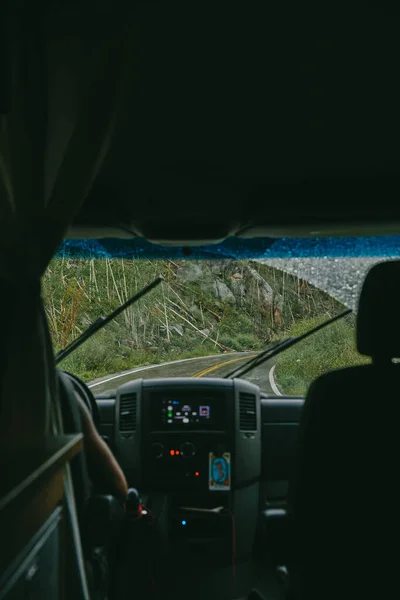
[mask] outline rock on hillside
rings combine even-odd
[[[216,278],[213,283],[213,291],[215,296],[224,303],[232,304],[236,304],[236,299],[233,293],[225,283],[218,278]]]
[[[205,269],[205,265],[193,262],[189,262],[179,267],[176,274],[178,279],[182,279],[184,281],[191,282],[195,282],[199,283],[204,276]]]
[[[277,309],[281,310],[282,300],[280,295],[274,292],[271,286],[257,271],[250,263],[238,265],[236,260],[225,260],[200,263],[186,263],[178,268],[176,274],[178,280],[189,283],[196,284],[204,293],[212,296],[224,304],[229,304],[233,305],[251,300],[258,303],[260,310]]]
[[[274,301],[274,293],[272,288],[258,272],[254,268],[249,265],[247,268],[248,273],[252,276],[257,283],[258,294],[263,304],[272,305]]]

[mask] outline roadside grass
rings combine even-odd
[[[369,358],[361,355],[357,352],[355,342],[355,320],[353,314],[330,325],[284,352],[277,357],[275,372],[275,378],[282,392],[291,395],[305,395],[309,386],[314,379],[327,371],[354,365],[366,364],[370,362]],[[294,337],[302,334],[324,321],[327,317],[316,317],[311,319],[303,319],[291,327],[287,332],[288,337]]]
[[[135,348],[122,350],[117,336],[106,327],[91,338],[61,363],[60,368],[73,373],[85,381],[91,381],[97,378],[142,366],[157,364],[181,359],[208,356],[220,352],[213,345],[206,343],[201,346],[193,343],[193,347],[180,348],[175,346],[167,346],[162,344],[157,348]]]

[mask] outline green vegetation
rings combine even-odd
[[[368,363],[369,359],[359,354],[356,349],[355,342],[355,329],[354,316],[350,315],[323,329],[279,355],[276,362],[275,377],[278,384],[284,393],[296,395],[305,395],[312,380],[327,371],[348,366]],[[302,319],[291,327],[286,334],[290,337],[294,337],[302,334],[321,323],[324,319],[320,317],[316,317],[309,319]]]
[[[314,317],[326,318],[341,310],[341,305],[324,293],[305,282],[256,261],[236,260],[202,261],[169,261],[75,258],[64,257],[52,260],[43,278],[42,290],[54,347],[56,352],[74,339],[94,320],[108,313],[160,274],[164,276],[165,282],[107,326],[62,363],[62,367],[75,373],[86,381],[138,366],[185,358],[233,351],[258,350],[279,339],[298,321],[311,324]]]

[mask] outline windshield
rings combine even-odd
[[[118,386],[137,378],[186,377],[223,377],[260,351],[284,338],[297,336],[348,307],[355,309],[359,290],[367,270],[383,258],[280,258],[244,260],[228,258],[217,260],[161,260],[105,258],[77,258],[64,256],[53,259],[43,278],[43,294],[55,351],[60,350],[82,333],[94,320],[109,313],[161,273],[165,281],[85,343],[61,363],[60,367],[75,374],[86,382],[96,396],[113,396]],[[272,394],[303,395],[314,378],[326,370],[369,361],[357,353],[354,340],[355,315],[349,315],[246,374],[244,378],[259,385],[262,391]]]

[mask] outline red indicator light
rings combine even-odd
[[[175,452],[176,455],[179,455],[180,453],[177,449]]]
[[[196,471],[195,474],[196,478],[197,477],[199,476],[199,472]]]
[[[175,452],[175,451],[171,449],[170,451],[170,455],[173,456],[174,456]]]

